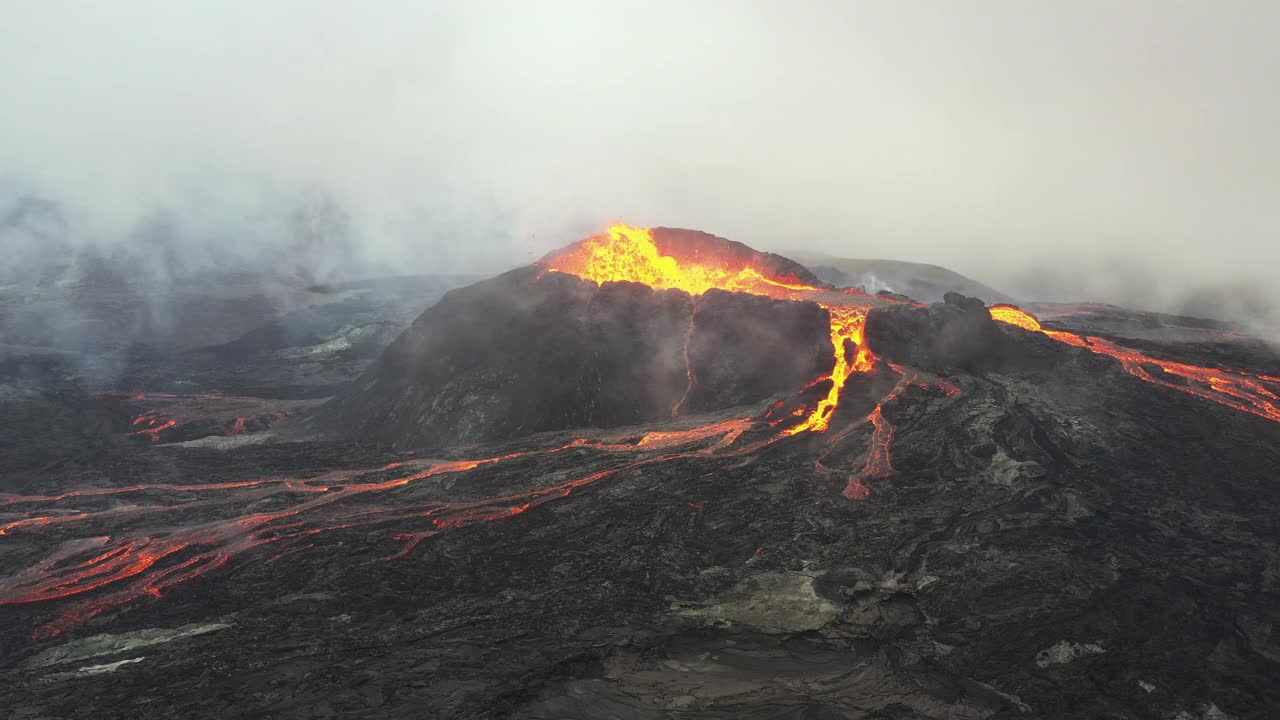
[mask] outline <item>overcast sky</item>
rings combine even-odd
[[[7,1],[0,6],[0,175],[82,209],[108,236],[161,207],[219,207],[232,214],[262,187],[321,187],[354,210],[365,246],[420,267],[475,254],[516,264],[609,219],[699,228],[760,247],[812,249],[843,256],[909,259],[945,265],[996,284],[1026,267],[1145,268],[1168,272],[1170,287],[1275,271],[1280,260],[1280,4],[1269,0],[1010,2],[702,1],[585,2],[230,0]],[[498,240],[490,227],[471,235],[470,224],[498,223]]]

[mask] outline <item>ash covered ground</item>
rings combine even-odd
[[[316,291],[327,301],[261,311],[261,324],[203,342],[73,355],[57,347],[7,346],[0,437],[0,705],[11,718],[328,717],[409,718],[1265,718],[1280,701],[1280,493],[1280,360],[1268,344],[1223,323],[1094,305],[1006,307],[954,294],[933,305],[828,286],[801,266],[705,235],[660,229],[651,238],[687,265],[728,257],[769,281],[692,294],[635,283],[596,283],[584,264],[544,263],[481,282],[442,278]],[[93,358],[114,362],[109,384]]]

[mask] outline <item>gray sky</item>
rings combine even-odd
[[[842,256],[902,258],[946,265],[997,285],[1023,278],[1028,267],[1107,268],[1097,290],[1143,269],[1165,274],[1143,291],[1175,295],[1188,285],[1275,271],[1280,255],[1280,2],[1254,1],[903,2],[813,1],[586,2],[229,0],[7,1],[0,5],[0,174],[80,208],[105,238],[163,206],[229,216],[250,205],[260,187],[321,187],[354,210],[365,247],[417,268],[474,254],[519,262],[611,218],[703,229],[763,248],[803,247]],[[467,234],[472,223],[495,223],[506,241]]]

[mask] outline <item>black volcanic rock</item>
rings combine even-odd
[[[1004,340],[982,300],[947,292],[944,302],[925,307],[903,304],[871,309],[867,317],[865,335],[869,348],[878,355],[896,363],[907,364],[935,373],[946,374],[962,370],[974,371],[989,365],[1003,356]]]
[[[954,292],[945,292],[944,297],[943,304],[956,306],[968,311],[972,311],[976,312],[985,310],[986,305],[980,298],[970,297]]]
[[[799,251],[788,255],[812,270],[822,280],[840,288],[861,287],[872,294],[885,290],[928,303],[942,301],[946,292],[953,291],[980,298],[989,303],[1016,303],[1014,298],[983,283],[943,267],[928,264],[887,259],[851,258],[838,258]]]
[[[1130,718],[1138,720],[1274,718],[1280,699],[1280,513],[1280,423],[1131,375],[1115,360],[991,318],[971,301],[872,310],[866,336],[887,362],[850,378],[829,432],[782,436],[772,422],[825,390],[785,388],[751,408],[665,418],[686,387],[685,338],[696,378],[688,409],[738,401],[812,362],[828,368],[819,308],[712,292],[698,298],[626,284],[596,285],[527,268],[453,293],[416,322],[367,376],[363,392],[335,404],[367,438],[418,442],[421,430],[523,433],[533,421],[576,423],[651,411],[664,418],[618,431],[577,430],[435,451],[427,458],[362,442],[323,440],[196,446],[117,445],[93,451],[76,416],[92,400],[68,391],[54,420],[8,436],[15,443],[49,427],[48,448],[86,462],[0,464],[0,705],[5,717],[169,720],[200,718],[657,719],[676,720]],[[59,382],[61,370],[0,367],[0,380],[20,390]],[[1154,358],[1175,351],[1173,337],[1117,320],[1116,337],[1148,337]],[[1175,352],[1202,367],[1226,356],[1212,334]],[[1257,356],[1258,381],[1280,393],[1280,365]],[[854,473],[870,493],[852,501],[843,492]],[[728,425],[726,436],[688,431]],[[70,617],[58,636],[40,630]],[[30,415],[0,412],[10,424]]]
[[[886,290],[881,290],[876,293],[876,297],[901,302],[913,302],[912,298],[902,294],[893,292]]]
[[[770,298],[712,290],[697,299],[693,333],[688,346],[690,364],[695,374],[695,383],[681,408],[692,413],[755,401],[767,396],[759,394],[762,387],[795,388],[830,370],[833,361],[827,312],[813,303],[776,301]]]
[[[531,266],[447,294],[441,302],[425,311],[364,375],[326,410],[328,420],[346,435],[402,446],[442,445],[510,438],[543,431],[579,427],[609,427],[668,417],[689,391],[682,410],[701,411],[750,402],[799,387],[830,368],[832,355],[826,311],[818,306],[712,290],[696,300],[680,290],[657,291],[635,283],[594,283]],[[696,379],[690,391],[689,370]]]
[[[213,717],[476,718],[903,718],[1009,720],[1016,718],[1269,718],[1280,700],[1275,678],[1280,642],[1280,499],[1273,486],[1280,461],[1280,425],[1076,359],[1088,353],[1012,327],[1006,340],[1053,365],[1012,364],[987,375],[951,374],[957,393],[911,386],[882,410],[893,427],[893,476],[873,479],[865,501],[840,496],[848,468],[858,468],[873,428],[865,426],[831,446],[833,435],[785,442],[751,456],[684,455],[627,469],[524,512],[451,530],[399,513],[384,525],[342,529],[353,518],[410,510],[429,498],[464,505],[618,467],[641,455],[588,448],[537,454],[561,438],[533,438],[459,451],[469,458],[533,450],[528,459],[367,495],[355,491],[387,474],[323,480],[351,497],[320,509],[336,529],[265,544],[198,580],[96,618],[60,637],[32,640],[31,631],[66,607],[50,603],[0,606],[0,705],[14,718],[92,717],[167,720]],[[13,577],[67,541],[92,533],[167,535],[235,511],[255,515],[326,496],[255,487],[229,494],[218,485],[385,466],[406,456],[351,443],[308,442],[214,450],[128,448],[132,455],[94,468],[101,486],[207,484],[207,490],[164,499],[158,516],[125,515],[113,502],[92,527],[70,524],[15,530],[3,537],[0,578]],[[389,561],[405,533],[431,533],[407,556]],[[717,420],[713,415],[648,425],[659,432]],[[311,510],[282,520],[282,531],[297,532],[292,522],[319,522]],[[54,487],[84,478],[45,474]]]

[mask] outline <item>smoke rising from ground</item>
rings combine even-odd
[[[346,274],[487,271],[524,263],[613,219],[702,229],[761,248],[912,260],[943,265],[1030,300],[1042,294],[1178,309],[1202,290],[1259,282],[1280,260],[1276,188],[1280,188],[1280,87],[1273,78],[1280,61],[1280,7],[1268,3],[1135,1],[1127,3],[747,2],[261,2],[175,3],[135,0],[93,3],[66,1],[12,5],[0,12],[0,222],[33,197],[57,209],[0,231],[8,271],[61,254],[49,238],[135,253],[143,271],[171,281],[237,263],[322,280]],[[1263,310],[1280,303],[1263,287]]]

